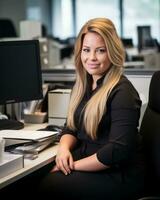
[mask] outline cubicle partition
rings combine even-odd
[[[124,73],[127,77],[132,83],[137,90],[139,94],[142,101],[141,115],[140,119],[140,123],[144,113],[148,99],[149,86],[152,75],[153,74],[155,70],[153,69],[136,69],[132,68],[134,69],[126,69],[125,68]],[[62,85],[62,84],[68,88],[73,86],[75,79],[75,70],[73,69],[44,69],[42,72],[42,79],[44,83],[51,83],[58,84]]]
[[[141,69],[126,69],[125,68],[124,73],[127,77],[132,83],[135,87],[141,96],[143,102],[147,102],[148,100],[148,95],[149,85],[151,77],[155,70],[147,69],[149,70]],[[63,84],[67,86],[70,85],[71,87],[74,83],[75,79],[75,73],[74,69],[46,69],[42,71],[42,78],[44,83],[48,83]]]

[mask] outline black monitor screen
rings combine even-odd
[[[147,25],[149,26],[145,25],[147,26],[137,26],[138,40],[138,47],[139,51],[140,51],[149,47],[150,47],[149,44],[149,43],[152,39],[151,34],[151,26]]]
[[[42,98],[42,85],[41,68],[40,61],[39,40],[19,40],[17,41],[1,41],[0,44],[0,104],[3,105],[9,103],[14,103],[35,100]]]

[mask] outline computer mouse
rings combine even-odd
[[[63,129],[61,127],[56,125],[50,125],[52,124],[48,125],[45,129],[49,131],[57,131],[59,132]]]

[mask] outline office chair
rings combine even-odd
[[[145,194],[143,198],[137,199],[140,200],[155,200],[159,199],[160,200],[160,95],[159,88],[157,88],[160,84],[160,71],[156,71],[152,76],[149,89],[149,99],[148,104],[143,117],[140,129],[140,132],[142,136],[143,141],[144,151],[146,166],[146,174],[145,178],[146,178]]]
[[[13,22],[9,19],[0,19],[0,38],[17,37],[17,35]]]

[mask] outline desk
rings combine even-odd
[[[22,178],[27,175],[28,175],[33,172],[50,163],[54,160],[57,152],[58,146],[59,145],[55,145],[49,148],[48,148],[40,153],[38,157],[34,160],[32,160],[24,159],[24,168],[21,169],[16,171],[17,172],[12,173],[5,177],[0,179],[0,189],[1,189],[6,186]],[[36,130],[42,128],[43,128],[48,124],[26,124],[24,129],[29,130]]]

